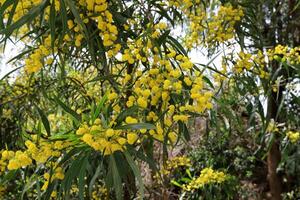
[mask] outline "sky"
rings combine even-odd
[[[8,73],[14,69],[14,67],[6,62],[10,61],[9,60],[19,54],[20,50],[20,44],[18,44],[14,45],[12,42],[8,42],[3,53],[1,50],[0,55],[0,79]]]

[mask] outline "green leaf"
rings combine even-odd
[[[184,55],[187,56],[187,53],[183,46],[174,38],[172,36],[168,35],[167,37],[167,41],[175,48]]]
[[[179,128],[179,132],[181,135],[182,133],[186,141],[189,141],[190,139],[190,135],[187,127],[186,124],[180,121],[178,121]]]
[[[81,120],[81,116],[78,114],[73,110],[66,105],[66,104],[59,100],[59,98],[55,96],[54,99],[55,102],[62,107],[64,111],[68,113],[78,122],[82,121]]]
[[[0,81],[4,80],[4,79],[14,72],[20,69],[22,67],[17,67],[19,68],[16,68],[11,71],[5,75],[0,79]]]
[[[143,152],[143,148],[139,148],[141,149],[138,151],[134,148],[130,146],[128,146],[127,149],[130,153],[140,159],[149,164],[149,166],[154,172],[158,171],[158,169],[156,165],[156,161],[155,163],[154,159],[150,159],[152,158]],[[149,149],[148,147],[147,151]]]
[[[48,119],[46,115],[43,110],[42,110],[35,104],[34,104],[39,114],[45,129],[49,137],[51,135],[50,126]]]
[[[202,78],[210,87],[214,89],[214,85],[213,84],[209,79],[208,77],[204,76]]]
[[[143,182],[140,171],[136,165],[133,159],[130,154],[126,151],[125,150],[124,154],[127,160],[127,161],[131,168],[133,172],[139,183],[138,185],[140,196],[141,194],[142,200],[144,197],[144,187]]]
[[[72,158],[74,156],[82,154],[82,153],[85,148],[83,147],[79,147],[81,148],[74,148],[65,154],[61,161],[60,160],[59,164],[62,165],[68,162],[70,158]]]
[[[129,124],[117,127],[115,128],[118,129],[124,130],[128,129],[135,130],[146,129],[150,130],[148,129],[156,129],[156,128],[153,124],[147,123],[132,123],[134,124]]]
[[[79,158],[77,159],[72,162],[70,167],[65,174],[65,176],[64,180],[63,180],[61,185],[65,192],[67,197],[69,196],[70,190],[74,179],[78,176],[78,172],[83,172],[81,171],[86,169],[86,166],[88,157],[83,155],[84,154],[79,154],[81,155],[77,157]],[[82,187],[81,185],[80,187]]]
[[[164,42],[165,44],[166,39],[169,35],[170,34],[170,30],[165,31],[158,39],[157,42],[160,47]]]
[[[111,154],[110,159],[110,167],[112,174],[113,184],[116,196],[116,198],[117,200],[121,200],[123,195],[122,194],[122,183],[121,179],[116,162],[113,154],[112,156]]]
[[[1,5],[0,10],[0,16],[4,16],[4,13],[8,7],[12,6],[14,4],[18,4],[19,1],[17,0],[7,0]],[[3,29],[4,29],[3,17],[2,19],[1,17],[0,24],[0,30]]]
[[[172,25],[172,26],[176,25],[174,23],[175,20],[172,19],[169,14],[167,10],[162,7],[162,6],[158,4],[154,4],[154,6],[158,8],[159,10],[155,12],[157,12],[162,16],[166,18]]]
[[[101,165],[99,165],[96,169],[96,170],[89,184],[89,195],[92,196],[92,193],[93,187],[97,179],[100,174],[101,170]]]
[[[8,184],[8,182],[14,179],[15,179],[15,178],[17,175],[18,170],[10,170],[12,171],[8,171],[8,173],[4,174],[1,179],[0,182],[0,183],[4,185],[7,184]]]
[[[67,12],[65,2],[62,0],[60,0],[60,16],[62,24],[62,29],[63,31],[61,32],[65,33],[68,29],[67,22]]]
[[[55,31],[56,25],[55,27],[56,14],[55,5],[55,1],[52,1],[50,8],[50,13],[49,22],[50,28],[51,42],[51,46],[52,50],[54,49],[55,39]]]
[[[267,149],[265,153],[262,157],[262,160],[264,160],[267,156],[269,152],[272,147],[273,144],[276,140],[276,136],[277,138],[276,134],[270,134],[270,138],[269,136],[266,146],[266,150]]]
[[[101,99],[96,108],[93,114],[93,116],[92,121],[93,121],[98,117],[100,113],[103,109],[104,108],[104,104],[105,104],[108,98],[108,96],[106,93]]]
[[[83,157],[85,158],[80,169],[78,179],[79,196],[79,199],[84,200],[84,191],[85,181],[84,177],[85,179],[86,170],[88,163],[88,157]]]
[[[282,109],[284,105],[287,94],[288,93],[284,93],[281,98],[280,103],[278,107],[276,112],[275,121],[277,121],[277,118],[278,120],[280,114],[282,114]]]
[[[38,175],[34,174],[28,179],[30,180],[27,180],[22,192],[21,196],[21,200],[25,199],[24,198],[25,193],[35,185],[37,181],[37,176]]]
[[[172,184],[181,188],[182,188],[182,185],[175,180],[171,180],[171,182]]]
[[[7,39],[9,37],[13,32],[14,31],[18,29],[22,26],[27,23],[29,23],[38,16],[41,12],[47,5],[48,0],[44,0],[42,3],[35,7],[30,10],[30,11],[17,21],[9,26],[2,30],[0,30],[0,34],[5,34]]]
[[[23,56],[33,51],[33,49],[29,49],[29,50],[22,51],[21,53],[7,61],[7,63],[11,63],[12,61],[21,59],[22,57]],[[18,67],[18,69],[20,68],[22,67]]]
[[[186,169],[186,173],[187,173],[190,179],[192,179],[192,177],[191,173],[189,169]]]

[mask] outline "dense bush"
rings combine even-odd
[[[299,30],[299,1],[232,1],[172,0],[166,1],[72,0],[0,0],[0,25],[1,45],[4,49],[8,43],[16,43],[21,49],[19,55],[14,55],[10,62],[15,68],[0,80],[0,126],[1,130],[0,193],[3,199],[208,199],[246,199],[261,194],[246,194],[253,184],[262,184],[259,189],[265,198],[271,195],[271,199],[297,198],[299,185],[299,101],[300,43],[297,34]],[[210,61],[204,64],[192,62],[190,52],[200,53],[198,48],[205,48]],[[200,118],[206,121],[205,131],[199,131],[192,123]],[[145,185],[141,170],[150,173],[152,185]],[[183,150],[176,156],[171,156],[172,152],[179,149]],[[222,63],[217,63],[216,58],[222,57]]]

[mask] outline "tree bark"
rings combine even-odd
[[[272,145],[271,148],[268,153],[267,164],[268,162],[268,178],[270,189],[271,194],[272,196],[272,200],[281,200],[282,198],[281,194],[282,192],[282,185],[281,178],[277,173],[277,168],[281,158],[279,147],[279,141],[276,139]]]
[[[272,200],[281,200],[282,198],[281,194],[282,192],[282,177],[277,173],[277,169],[279,164],[281,160],[280,144],[280,140],[276,134],[278,133],[273,133],[275,138],[268,153],[267,161],[268,167],[268,179],[270,190],[272,196]],[[268,100],[268,110],[267,115],[268,119],[274,119],[276,123],[277,122],[279,121],[276,117],[278,111],[278,107],[282,97],[283,88],[281,86],[278,91],[278,95],[274,92],[273,91]]]

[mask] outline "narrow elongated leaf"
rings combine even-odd
[[[61,106],[59,107],[62,107],[64,111],[68,113],[72,116],[79,122],[81,121],[81,116],[78,114],[73,110],[66,105],[66,104],[59,100],[59,98],[55,96],[54,99],[57,104]]]
[[[5,75],[0,79],[0,81],[4,80],[4,79],[14,72],[20,69],[22,67],[17,67],[19,68],[16,68]]]
[[[7,64],[13,62],[11,61],[17,60],[21,58],[25,55],[33,51],[35,49],[30,49],[25,51],[24,51],[19,54],[16,56],[7,61]]]
[[[41,110],[35,103],[35,106],[39,114],[42,121],[44,127],[48,135],[49,137],[51,133],[50,129],[50,125],[47,117],[43,110]]]
[[[106,93],[101,99],[96,108],[94,114],[93,112],[93,116],[92,120],[94,121],[99,115],[101,111],[102,110],[103,110],[105,102],[107,101],[108,97],[108,96]]]
[[[87,158],[89,157],[84,156],[82,156],[77,159],[73,161],[70,167],[65,174],[65,177],[61,184],[65,191],[68,198],[70,191],[71,187],[74,180],[78,175],[78,172],[81,172],[81,170],[85,170],[87,162]]]
[[[118,129],[124,130],[128,129],[135,130],[146,129],[150,130],[148,129],[156,129],[156,128],[153,124],[147,123],[132,123],[134,124],[129,124],[117,127],[115,128]]]
[[[47,5],[48,0],[47,2],[46,0],[42,2],[42,3],[35,7],[30,10],[30,11],[17,21],[9,26],[2,30],[0,30],[0,34],[5,34],[7,39],[15,30],[16,30],[23,26],[24,24],[29,23],[38,16],[41,12]]]
[[[55,1],[52,1],[50,8],[50,12],[49,23],[50,27],[51,43],[51,48],[54,49],[55,39],[56,34],[55,33],[55,26],[56,14],[55,5]]]
[[[135,156],[140,159],[149,164],[149,167],[154,171],[158,171],[158,169],[156,165],[155,161],[145,154],[144,153],[142,150],[142,148],[138,151],[134,148],[130,146],[128,146],[127,149],[130,153],[130,154]]]
[[[165,44],[166,39],[170,33],[170,30],[165,31],[160,37],[159,37],[157,41],[159,46],[161,46],[164,42]]]
[[[202,79],[210,86],[210,87],[214,89],[214,85],[213,84],[209,79],[209,78],[205,76],[204,75]]]
[[[130,166],[134,174],[138,181],[138,184],[139,192],[141,196],[141,198],[144,198],[144,187],[143,182],[140,171],[136,165],[133,159],[130,154],[126,151],[125,150],[124,154],[128,163]]]
[[[111,155],[110,158],[110,165],[112,173],[113,183],[114,188],[116,196],[116,198],[117,200],[121,200],[123,195],[122,194],[122,183],[121,179],[115,159],[113,155]]]
[[[186,56],[187,56],[187,53],[183,46],[174,38],[172,36],[168,35],[167,37],[167,41],[180,52]]]
[[[67,30],[67,12],[65,2],[62,0],[60,0],[60,15],[62,26],[63,31],[61,32],[65,33]]]
[[[182,188],[182,185],[175,180],[171,180],[171,184],[172,184],[181,188]]]
[[[188,141],[190,140],[190,135],[187,127],[186,124],[180,121],[178,122],[179,126],[179,130],[180,134],[183,134],[183,136],[187,142]]]
[[[101,169],[102,166],[100,164],[96,169],[96,170],[89,184],[89,194],[91,197],[92,193],[93,187],[99,175],[100,175]]]
[[[84,177],[85,179],[86,170],[88,163],[88,157],[85,157],[85,158],[80,169],[78,179],[79,196],[79,199],[84,200],[84,191],[85,181]]]
[[[4,16],[4,13],[8,7],[12,6],[14,4],[18,4],[18,0],[7,0],[1,5],[0,10],[0,16]],[[0,24],[0,30],[3,29],[4,29],[3,17],[2,19],[1,17]]]
[[[23,189],[21,196],[21,200],[25,199],[24,198],[25,193],[35,185],[37,181],[37,177],[34,173],[34,175],[30,177],[30,178],[27,182]]]

